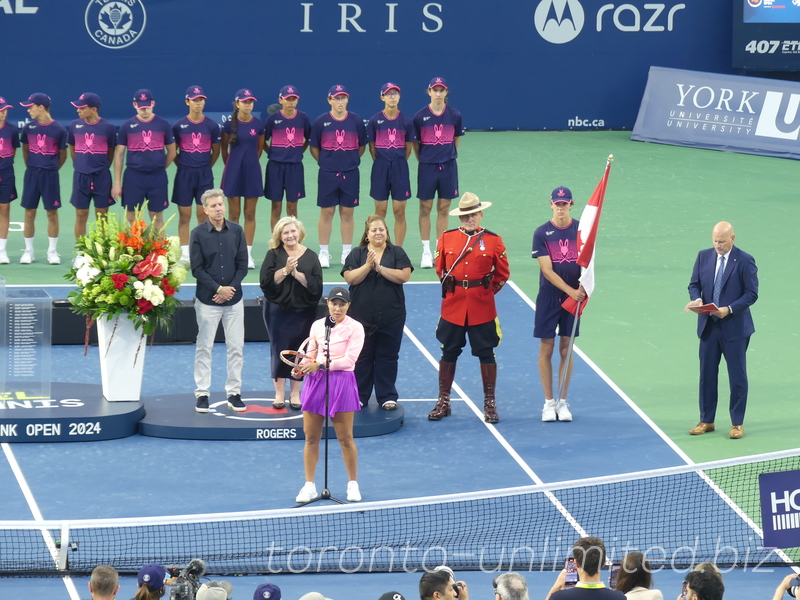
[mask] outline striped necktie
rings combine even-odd
[[[719,307],[719,301],[722,284],[723,276],[725,268],[725,257],[723,254],[720,258],[720,263],[716,275],[714,282],[713,297],[713,303]]]

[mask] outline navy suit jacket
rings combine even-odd
[[[758,286],[757,269],[754,258],[734,245],[728,257],[723,279],[719,302],[720,307],[730,306],[734,313],[720,321],[723,338],[728,342],[748,337],[755,332],[750,306],[755,303],[758,297]],[[689,287],[690,300],[701,298],[704,304],[712,302],[716,264],[718,255],[714,248],[699,251],[694,267]],[[710,316],[706,315],[698,315],[697,333],[700,338]]]

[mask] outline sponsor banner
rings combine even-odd
[[[763,536],[763,544],[765,548],[791,548],[800,546],[800,470],[759,474],[759,481]]]
[[[631,139],[636,140],[786,158],[800,159],[800,83],[758,78],[652,67]]]
[[[323,2],[319,0],[288,0],[280,4],[251,0],[226,3],[215,0],[0,0],[5,46],[27,48],[35,38],[37,54],[49,57],[34,69],[16,69],[0,90],[16,107],[8,115],[15,122],[28,116],[16,103],[38,90],[53,98],[52,116],[66,124],[77,116],[69,101],[90,90],[102,98],[101,116],[118,123],[133,116],[132,93],[142,87],[154,91],[156,113],[172,121],[186,114],[185,89],[200,84],[208,96],[207,111],[229,114],[236,89],[251,88],[258,99],[255,110],[261,114],[276,101],[281,86],[296,85],[301,95],[300,108],[313,118],[329,109],[325,95],[331,86],[341,82],[351,93],[349,109],[366,119],[380,110],[379,87],[390,79],[402,88],[401,110],[412,115],[428,102],[427,84],[436,75],[447,79],[451,105],[461,112],[468,129],[620,129],[632,127],[650,65],[723,72],[730,69],[731,0],[523,0],[490,4],[477,0],[404,0]]]
[[[800,71],[800,0],[734,0],[732,61],[735,68],[757,71]]]

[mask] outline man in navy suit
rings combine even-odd
[[[700,382],[699,389],[700,423],[690,431],[691,436],[715,431],[714,421],[718,398],[718,376],[720,359],[724,356],[727,365],[730,387],[730,414],[732,426],[729,436],[733,440],[743,437],[743,424],[748,392],[748,382],[746,368],[746,353],[751,335],[755,332],[750,306],[758,299],[758,286],[757,269],[754,258],[734,245],[735,236],[733,226],[725,221],[716,224],[712,231],[713,248],[699,251],[688,288],[691,300],[685,310],[713,302],[719,309],[712,313],[699,315],[697,331],[700,339]]]

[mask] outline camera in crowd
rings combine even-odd
[[[797,592],[800,591],[800,577],[794,577],[790,582],[790,586],[787,591],[793,597],[797,598]]]
[[[195,600],[196,595],[201,585],[200,578],[206,573],[206,563],[201,559],[193,559],[184,567],[170,566],[166,567],[170,574],[170,577],[175,579],[170,588],[170,600]]]

